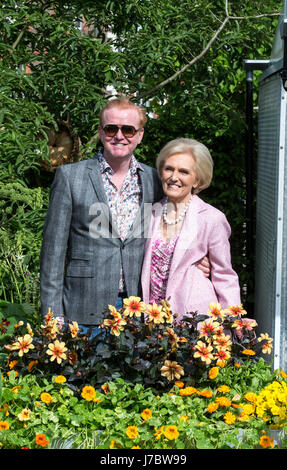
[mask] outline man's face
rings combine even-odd
[[[106,136],[103,130],[104,127],[109,124],[113,124],[119,126],[126,125],[133,126],[136,130],[140,128],[140,117],[136,109],[129,108],[125,109],[115,107],[105,111],[102,118],[102,127],[99,127],[99,135],[104,147],[104,155],[107,161],[110,161],[121,158],[130,158],[138,144],[141,142],[143,136],[144,130],[143,128],[136,132],[134,136],[130,137],[125,137],[119,128],[117,132],[113,137]]]

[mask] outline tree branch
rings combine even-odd
[[[207,44],[200,54],[195,57],[183,67],[171,76],[158,84],[154,87],[150,89],[135,97],[138,101],[151,95],[156,91],[171,82],[184,72],[195,63],[201,59],[208,51],[214,42],[215,42],[219,35],[225,27],[229,20],[245,20],[265,17],[276,16],[280,16],[280,13],[261,14],[256,16],[241,17],[233,16],[229,16],[228,5],[228,0],[225,0],[225,18],[221,25]]]
[[[154,87],[138,96],[133,94],[129,98],[138,101],[151,95],[156,91],[171,82],[184,72],[195,63],[201,59],[208,51],[219,35],[225,27],[229,20],[243,20],[274,16],[280,16],[280,13],[262,14],[256,16],[242,17],[230,16],[228,9],[228,1],[230,0],[225,0],[225,19],[200,54],[199,54],[178,71],[171,76]],[[98,141],[100,136],[96,133],[90,140],[85,148],[79,154],[79,158],[83,157],[88,150],[89,145],[92,145]]]
[[[11,52],[13,52],[16,48],[18,44],[21,40],[28,27],[28,25],[25,25],[21,31],[20,32],[17,38],[10,49]]]
[[[281,15],[281,13],[271,13],[269,14],[262,14],[253,16],[241,17],[233,16],[229,16],[230,20],[245,20],[261,18],[266,17],[277,17]]]
[[[218,36],[224,28],[227,23],[229,20],[229,16],[225,18],[225,19],[214,35],[203,50],[202,50],[200,54],[195,57],[183,67],[174,74],[151,89],[143,93],[139,96],[136,97],[137,99],[138,100],[148,96],[172,81],[187,70],[187,69],[199,60],[205,55],[212,45],[216,40]]]

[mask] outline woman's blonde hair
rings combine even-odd
[[[175,154],[184,153],[190,154],[195,160],[194,170],[199,181],[198,187],[194,188],[194,193],[198,193],[210,185],[213,175],[213,161],[209,151],[205,145],[191,138],[177,138],[167,143],[160,151],[156,161],[156,165],[159,176],[161,177],[161,172],[166,159]]]

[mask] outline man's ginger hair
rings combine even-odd
[[[130,109],[134,109],[138,112],[140,120],[140,128],[144,127],[147,121],[146,109],[142,106],[134,103],[127,97],[123,96],[123,97],[116,98],[109,100],[103,109],[101,110],[100,115],[100,124],[102,127],[103,121],[103,115],[105,111],[111,109],[111,108]]]

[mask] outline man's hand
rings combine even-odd
[[[60,330],[64,324],[65,323],[64,318],[63,316],[55,316],[57,317],[53,317],[57,320],[57,325]]]
[[[209,260],[207,256],[205,256],[205,257],[201,259],[201,261],[197,264],[197,268],[203,271],[205,277],[208,278],[210,274],[210,264]]]

